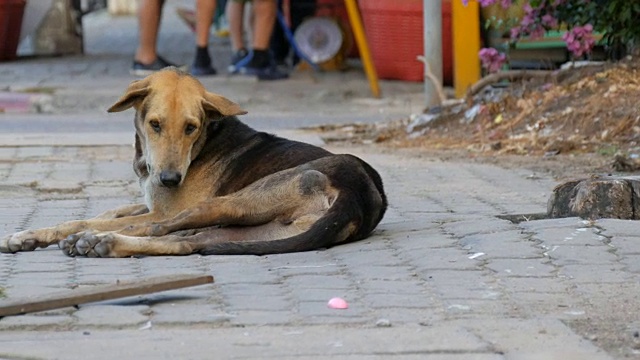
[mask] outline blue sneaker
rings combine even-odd
[[[234,74],[238,74],[250,76],[256,76],[260,80],[270,81],[273,80],[280,80],[288,78],[288,74],[279,70],[274,62],[272,61],[267,65],[263,67],[259,67],[251,66],[250,64],[253,57],[253,52],[249,51],[247,55],[235,64],[234,69],[230,73]]]
[[[246,58],[249,53],[247,49],[243,48],[237,51],[232,55],[231,62],[227,69],[229,73],[236,73],[236,70],[237,64],[245,58]]]

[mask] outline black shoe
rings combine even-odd
[[[206,76],[213,75],[217,74],[217,71],[211,65],[205,66],[196,66],[195,64],[190,67],[190,71],[191,75],[196,76]]]
[[[153,62],[149,64],[144,64],[135,60],[134,61],[130,73],[131,75],[140,76],[147,76],[155,72],[163,69],[167,67],[172,66],[176,67],[181,70],[186,70],[186,68],[183,64],[179,66],[169,62],[158,55]]]

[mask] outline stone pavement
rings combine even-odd
[[[465,161],[384,151],[371,147],[329,148],[362,156],[382,173],[391,207],[375,234],[367,240],[322,251],[266,256],[203,256],[108,259],[67,258],[56,248],[12,255],[0,254],[0,288],[9,299],[41,295],[62,290],[179,273],[214,275],[215,284],[0,319],[0,359],[247,359],[251,358],[314,359],[334,357],[340,359],[606,359],[638,356],[640,243],[638,222],[614,220],[584,221],[580,219],[534,220],[526,214],[543,214],[554,182],[548,175]],[[2,114],[0,122],[0,234],[91,216],[109,208],[140,200],[131,168],[131,113],[104,116],[101,111],[114,101],[131,78],[126,75],[131,53],[101,53],[113,39],[116,50],[136,39],[122,29],[136,30],[132,18],[115,19],[120,25],[107,30],[107,16],[98,14],[87,25],[87,34],[95,34],[86,57],[39,59],[0,64],[0,81],[11,88],[54,87],[50,113]],[[339,121],[373,121],[388,116],[408,116],[420,97],[420,85],[383,82],[384,100],[368,100],[365,78],[357,70],[339,74],[298,74],[283,83],[262,83],[226,77],[204,80],[209,87],[239,101],[255,115],[248,120],[252,125],[316,142],[314,135],[291,130],[296,126]],[[188,54],[186,29],[175,26],[176,53]],[[347,310],[328,310],[326,302],[337,295],[350,302]]]

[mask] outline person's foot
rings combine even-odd
[[[232,55],[231,62],[229,66],[228,67],[228,72],[230,73],[234,73],[236,72],[236,68],[239,62],[246,58],[249,53],[247,49],[243,48],[241,48]]]
[[[183,65],[177,65],[169,62],[158,55],[155,60],[149,64],[145,64],[134,59],[132,67],[130,70],[130,74],[137,76],[147,76],[166,67],[173,66],[181,70],[186,70],[186,67]]]
[[[211,65],[199,66],[195,64],[190,67],[190,71],[191,75],[196,76],[205,76],[216,75],[217,71]]]
[[[250,51],[247,55],[236,63],[233,70],[229,73],[251,76],[255,76],[260,80],[279,80],[288,78],[288,74],[279,70],[274,61],[256,61],[254,55],[254,51]]]
[[[207,45],[202,47],[198,46],[196,49],[196,53],[193,64],[190,68],[191,75],[198,76],[205,76],[214,75],[218,72],[212,67],[212,62],[209,54]]]

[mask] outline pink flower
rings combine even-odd
[[[482,65],[487,71],[491,73],[498,72],[506,62],[506,54],[498,52],[495,48],[484,48],[480,50],[479,55]]]
[[[491,5],[495,3],[498,0],[478,0],[480,4],[482,7],[486,7]]]
[[[551,15],[549,14],[545,14],[541,19],[542,25],[547,27],[550,28],[554,28],[558,26],[558,20]]]
[[[566,42],[568,50],[571,51],[574,57],[580,57],[591,52],[592,49],[595,44],[595,39],[592,33],[593,31],[593,26],[591,24],[587,24],[583,26],[577,26],[563,34],[562,38]]]

